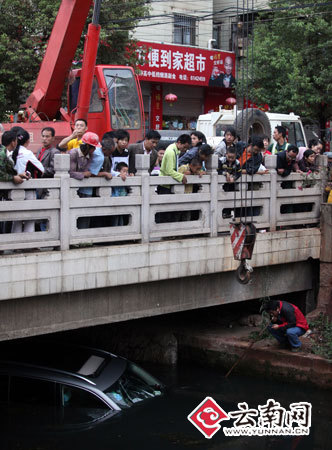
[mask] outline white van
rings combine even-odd
[[[218,112],[213,112],[206,114],[200,115],[197,121],[197,129],[206,135],[208,143],[214,147],[221,141],[225,130],[229,126],[233,126],[242,140],[247,141],[250,135],[269,135],[272,143],[273,141],[273,130],[277,125],[281,125],[285,127],[287,131],[287,139],[289,143],[297,145],[299,147],[307,147],[307,142],[303,126],[299,116],[293,113],[287,114],[271,113],[267,113],[255,108],[250,108],[238,111],[236,107],[232,110],[228,110],[222,109]]]

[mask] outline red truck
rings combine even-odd
[[[75,119],[82,118],[87,119],[89,130],[97,133],[100,137],[107,131],[123,128],[130,133],[131,141],[135,142],[144,137],[144,117],[142,96],[138,79],[134,72],[132,67],[126,66],[96,65],[96,57],[98,48],[100,28],[99,19],[101,0],[95,0],[92,21],[89,25],[85,41],[82,68],[71,71],[72,62],[93,0],[62,0],[40,69],[34,90],[21,108],[23,112],[23,118],[17,123],[3,123],[3,128],[7,130],[18,125],[26,129],[30,134],[30,149],[36,151],[41,145],[40,137],[42,129],[47,126],[52,126],[56,132],[56,142],[60,142],[65,137],[71,134]],[[70,73],[67,94],[67,108],[61,108],[61,98],[68,75]]]

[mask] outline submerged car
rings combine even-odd
[[[164,388],[163,384],[136,364],[128,360],[105,351],[91,348],[44,341],[27,344],[23,342],[13,342],[1,348],[0,373],[0,407],[4,417],[14,423],[16,415],[27,415],[26,423],[35,422],[56,425],[71,425],[88,424],[108,417],[139,402],[161,395]]]

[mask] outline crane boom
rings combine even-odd
[[[34,90],[27,100],[24,106],[29,110],[30,108],[39,114],[42,113],[50,120],[54,119],[58,110],[61,106],[61,98],[67,75],[69,71],[91,6],[92,0],[62,0],[58,13],[40,69]]]
[[[41,132],[46,126],[54,128],[57,142],[71,134],[75,118],[86,119],[89,123],[89,128],[101,136],[107,131],[119,128],[124,128],[131,132],[132,141],[144,138],[144,113],[142,96],[140,86],[133,69],[127,66],[103,65],[96,65],[96,58],[98,49],[100,32],[99,17],[102,0],[62,0],[39,72],[35,87],[25,104],[21,105],[22,109],[11,122],[3,125],[4,130],[10,130],[17,122],[30,133],[30,148],[36,152],[41,146]],[[62,96],[68,74],[93,1],[94,5],[92,23],[89,24],[85,40],[82,68],[72,69],[71,78],[67,92],[67,110],[61,107],[62,103]]]
[[[76,113],[75,118],[77,119],[81,118],[87,120],[88,116],[90,101],[94,73],[94,69],[96,62],[100,32],[99,17],[101,4],[101,0],[95,0],[94,5],[94,9],[92,23],[89,24],[87,34],[85,40],[83,62],[81,76],[81,84],[80,86]]]

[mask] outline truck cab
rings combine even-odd
[[[131,67],[123,66],[117,66],[97,65],[95,69],[92,87],[88,117],[88,125],[90,130],[96,133],[101,137],[106,131],[115,130],[120,128],[125,129],[130,132],[131,140],[134,142],[142,138],[143,116],[142,118],[143,103],[138,80]],[[68,88],[68,111],[72,117],[77,107],[81,70],[75,70],[73,73],[74,79]]]

